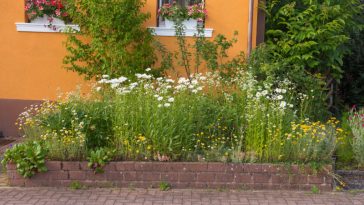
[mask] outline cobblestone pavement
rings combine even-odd
[[[62,188],[10,188],[2,187],[0,190],[0,205],[6,204],[11,205],[19,204],[26,205],[117,205],[121,204],[130,205],[140,205],[169,204],[182,205],[186,204],[195,205],[238,205],[240,204],[261,205],[267,204],[272,205],[326,205],[364,205],[364,193],[332,193],[312,194],[305,192],[275,191],[229,191],[207,190],[172,190],[164,192],[154,189],[115,189],[111,188],[105,189],[95,189],[73,190]]]

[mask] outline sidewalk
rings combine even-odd
[[[311,194],[307,192],[273,191],[229,191],[207,190],[172,190],[164,192],[154,189],[104,189],[73,190],[62,188],[18,188],[0,187],[0,205],[13,205],[17,204],[26,205],[115,205],[167,205],[171,204],[176,205],[242,205],[248,204],[253,205],[331,205],[364,205],[364,193],[342,193],[338,192],[318,194]]]

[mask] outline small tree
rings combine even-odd
[[[139,72],[142,72],[153,64],[155,60],[154,50],[152,45],[153,37],[150,31],[142,25],[151,15],[140,12],[144,4],[144,0],[115,0],[111,1],[103,0],[67,0],[67,6],[69,14],[75,24],[79,25],[81,30],[80,33],[70,33],[66,45],[68,53],[64,59],[64,64],[66,65],[66,69],[78,72],[79,74],[84,75],[86,79],[98,78],[103,74],[107,74],[113,77],[126,76],[130,77]]]

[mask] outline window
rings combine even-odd
[[[160,5],[162,5],[168,3],[173,3],[173,1],[175,1],[178,5],[183,6],[193,5],[194,4],[201,3],[201,0],[159,0],[160,1]]]
[[[167,19],[162,18],[164,17],[157,16],[157,26],[155,27],[149,27],[153,30],[153,34],[159,36],[175,36],[175,29],[173,25],[174,23]],[[182,7],[187,7],[191,5],[202,3],[202,7],[204,8],[206,4],[205,5],[206,0],[158,0],[155,2],[159,5],[157,6],[158,10],[165,4],[173,4],[173,2],[177,2],[175,3]],[[198,32],[197,28],[196,28],[198,24],[203,26],[204,27],[205,27],[205,23],[204,21],[200,21],[197,19],[190,19],[187,21],[182,22],[185,26],[185,36],[191,37],[195,36]],[[204,28],[204,33],[205,37],[212,37],[213,29],[214,28]]]
[[[167,4],[173,4],[171,3],[176,2],[179,6],[184,7],[185,7],[196,4],[204,2],[204,0],[158,0],[158,10],[162,5]],[[158,26],[164,26],[164,19],[160,17],[157,17]]]

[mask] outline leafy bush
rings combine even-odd
[[[15,145],[11,148],[7,150],[4,155],[4,159],[1,161],[4,167],[9,163],[14,163],[19,174],[26,178],[29,178],[39,172],[46,172],[47,168],[45,165],[45,158],[47,154],[47,151],[41,143],[36,141],[31,141],[29,142]]]
[[[284,1],[267,1],[266,5],[264,9],[267,15],[266,22],[266,44],[257,49],[257,54],[253,55],[251,69],[260,79],[273,81],[276,79],[288,78],[298,86],[299,91],[307,94],[312,90],[326,93],[316,105],[325,105],[326,96],[329,96],[330,100],[327,104],[329,108],[332,108],[334,99],[332,98],[334,92],[332,85],[340,81],[343,75],[343,56],[349,52],[348,44],[350,37],[350,33],[361,28],[355,18],[362,10],[362,6],[358,0],[322,1],[297,0],[293,1],[286,0]],[[315,110],[321,110],[326,110],[319,107]]]
[[[104,172],[103,167],[113,158],[115,154],[115,150],[109,150],[104,148],[100,148],[96,150],[90,152],[90,155],[88,159],[88,167],[92,168],[95,172],[96,173],[102,173]]]
[[[353,150],[355,155],[355,159],[356,159],[360,166],[364,166],[364,117],[364,109],[362,109],[357,111],[353,110],[352,110],[350,114],[349,121],[352,132],[354,136],[352,144]]]
[[[132,76],[150,66],[155,62],[154,50],[151,44],[153,40],[151,33],[143,24],[149,18],[149,14],[145,14],[140,11],[145,2],[142,0],[116,0],[108,3],[98,0],[67,0],[67,10],[74,23],[80,26],[81,34],[70,33],[66,45],[68,53],[64,60],[67,69],[78,72],[80,74],[84,75],[87,79],[100,78],[103,73],[115,77],[122,75]]]
[[[342,76],[342,61],[344,54],[348,52],[347,43],[349,39],[351,30],[359,29],[359,25],[354,18],[361,12],[360,1],[356,0],[326,1],[316,1],[298,0],[296,1],[274,1],[267,3],[266,10],[268,15],[267,22],[267,45],[277,45],[272,48],[275,56],[279,56],[286,62],[283,62],[293,68],[287,72],[295,70],[295,64],[297,69],[304,69],[309,72],[314,73],[319,73],[323,75],[332,75],[336,80],[340,80]]]

